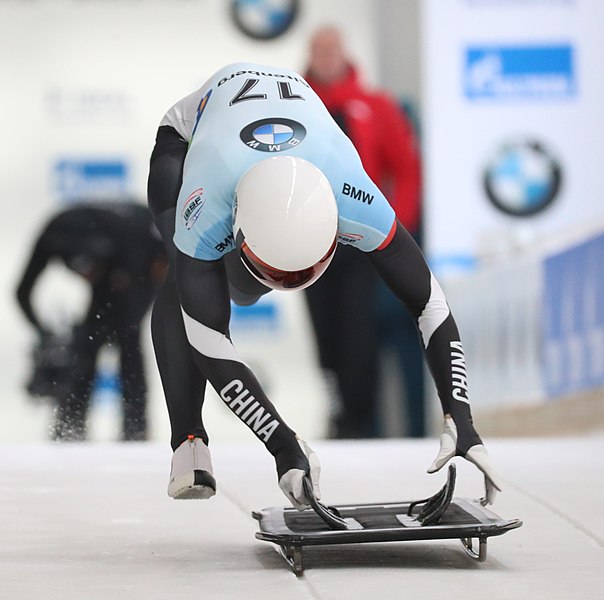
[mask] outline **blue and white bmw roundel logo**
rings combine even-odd
[[[554,156],[539,142],[532,140],[521,140],[505,144],[497,151],[487,166],[484,173],[484,186],[488,199],[500,210],[512,216],[526,216],[538,213],[551,204],[558,194],[561,183],[561,168]]]
[[[302,142],[306,135],[306,131],[303,125],[294,120],[282,118],[272,118],[252,122],[240,131],[240,138],[242,142],[252,149],[264,152],[279,152],[293,148]]]
[[[293,129],[287,125],[280,123],[271,123],[269,124],[261,125],[254,130],[252,134],[255,140],[264,144],[280,144],[285,143],[291,139],[293,135]]]
[[[231,12],[234,22],[241,31],[252,38],[264,40],[276,38],[286,32],[296,19],[299,8],[299,0],[231,0]]]

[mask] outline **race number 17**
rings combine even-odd
[[[265,93],[253,93],[253,88],[258,84],[259,80],[250,78],[246,80],[240,89],[231,100],[229,105],[232,106],[241,102],[253,100],[265,100],[269,96]],[[300,95],[293,93],[289,82],[285,81],[277,81],[276,84],[280,98],[284,100],[304,100],[304,98]]]

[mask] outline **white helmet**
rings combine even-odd
[[[243,262],[252,275],[268,287],[281,290],[304,289],[316,281],[325,270],[331,261],[337,245],[338,212],[334,194],[326,177],[315,165],[301,158],[289,156],[278,156],[263,160],[253,165],[240,179],[236,188],[234,227],[235,242]]]

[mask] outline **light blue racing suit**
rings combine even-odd
[[[301,157],[311,162],[321,170],[330,182],[339,209],[338,242],[350,244],[365,252],[376,250],[389,241],[389,235],[394,233],[395,214],[387,200],[366,174],[355,148],[332,118],[318,97],[300,75],[295,72],[248,63],[237,63],[222,68],[210,78],[202,88],[182,100],[170,109],[160,124],[173,126],[190,145],[184,165],[183,180],[177,207],[175,244],[185,255],[204,260],[217,260],[233,249],[233,214],[234,192],[240,176],[253,164],[270,156],[283,154]]]

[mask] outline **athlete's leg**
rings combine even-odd
[[[158,292],[152,312],[151,327],[154,349],[168,409],[171,426],[171,445],[174,450],[191,435],[201,437],[207,445],[208,438],[201,416],[206,380],[195,364],[184,327],[174,274],[174,266],[176,250],[173,241],[177,197],[182,181],[182,169],[187,150],[187,144],[171,127],[160,127],[151,159],[148,186],[148,196],[149,206],[161,235],[168,255],[169,269],[164,283]]]

